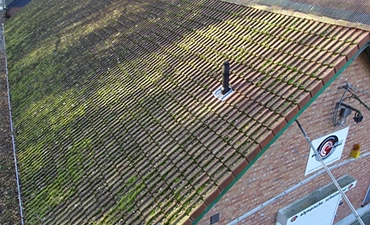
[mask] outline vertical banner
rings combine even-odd
[[[319,154],[323,160],[323,162],[327,165],[339,160],[341,157],[344,147],[349,128],[347,127],[343,129],[330,134],[312,141],[313,146],[317,149],[312,150],[312,148],[309,153],[307,164],[305,172],[305,175],[307,175],[322,168],[322,166],[319,160],[317,160],[315,154]]]

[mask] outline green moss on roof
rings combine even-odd
[[[306,101],[314,95],[345,57],[353,52],[351,47],[370,37],[367,32],[300,19],[299,24],[296,18],[213,0],[201,1],[114,1],[105,2],[94,0],[80,2],[34,0],[6,24],[6,34],[11,94],[22,183],[26,223],[31,224],[91,223],[112,224],[123,222],[130,224],[172,224],[196,219],[197,207],[215,200],[209,193],[223,190],[257,155]],[[219,102],[211,94],[220,85],[221,67],[224,60],[230,60],[232,67],[231,83],[236,93],[225,102]]]

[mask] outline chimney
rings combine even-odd
[[[230,90],[229,85],[230,68],[230,65],[228,61],[227,61],[223,63],[223,70],[222,85],[221,92],[223,96],[225,94]]]
[[[230,65],[228,61],[225,61],[223,64],[223,68],[222,83],[220,87],[216,89],[213,93],[213,96],[222,101],[224,101],[234,93],[234,90],[231,88],[230,87],[229,81],[230,77]]]

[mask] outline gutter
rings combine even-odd
[[[1,37],[3,41],[3,47],[5,59],[6,75],[7,94],[8,102],[9,115],[10,125],[11,137],[13,153],[14,163],[15,169],[15,173],[17,185],[18,198],[19,208],[21,218],[21,225],[24,225],[24,217],[22,203],[21,195],[20,180],[19,172],[18,167],[17,154],[15,142],[15,135],[12,118],[12,112],[10,100],[10,88],[8,74],[8,70],[6,52],[4,30],[4,23],[2,23],[2,28],[1,26],[2,32]]]
[[[326,89],[328,87],[332,84],[334,80],[336,80],[339,76],[352,62],[356,58],[368,47],[370,46],[370,41],[369,41],[357,51],[353,57],[349,59],[343,67],[326,83],[324,85],[308,102],[305,106],[300,109],[298,113],[284,126],[282,130],[275,135],[274,137],[261,151],[235,178],[218,196],[214,201],[209,204],[203,212],[198,217],[198,218],[193,221],[192,224],[193,225],[197,224],[208,212],[231,188],[249,169],[266,151],[290,126],[300,116]]]

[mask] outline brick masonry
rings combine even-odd
[[[297,125],[293,123],[255,163],[243,176],[214,206],[202,219],[198,224],[205,225],[210,224],[210,216],[220,212],[220,220],[217,224],[227,224],[263,203],[290,188],[311,175],[304,176],[307,160],[309,147]],[[312,140],[316,139],[343,128],[332,126],[331,118],[336,102],[340,100],[343,90],[337,88],[347,81],[361,90],[370,91],[370,62],[365,54],[361,54],[298,118],[300,122]],[[239,224],[253,225],[260,224],[267,225],[276,223],[277,211],[306,196],[316,189],[331,183],[329,176],[325,173],[306,184],[300,187],[294,191],[264,208],[253,215],[240,222]],[[370,182],[368,171],[370,167],[368,163],[369,157],[364,157],[333,170],[334,176],[338,178],[343,175],[347,174],[358,180],[355,188],[347,192],[348,197],[356,209],[360,207]],[[334,164],[350,159],[349,155],[353,145],[357,143],[361,144],[361,153],[370,152],[370,141],[367,130],[370,126],[370,112],[355,101],[349,104],[361,111],[364,117],[363,121],[357,125],[353,120],[353,112],[348,118],[346,126],[349,126],[349,131],[341,159]],[[351,213],[349,207],[344,203],[338,207],[335,223]],[[362,101],[370,106],[370,95],[358,93]]]

